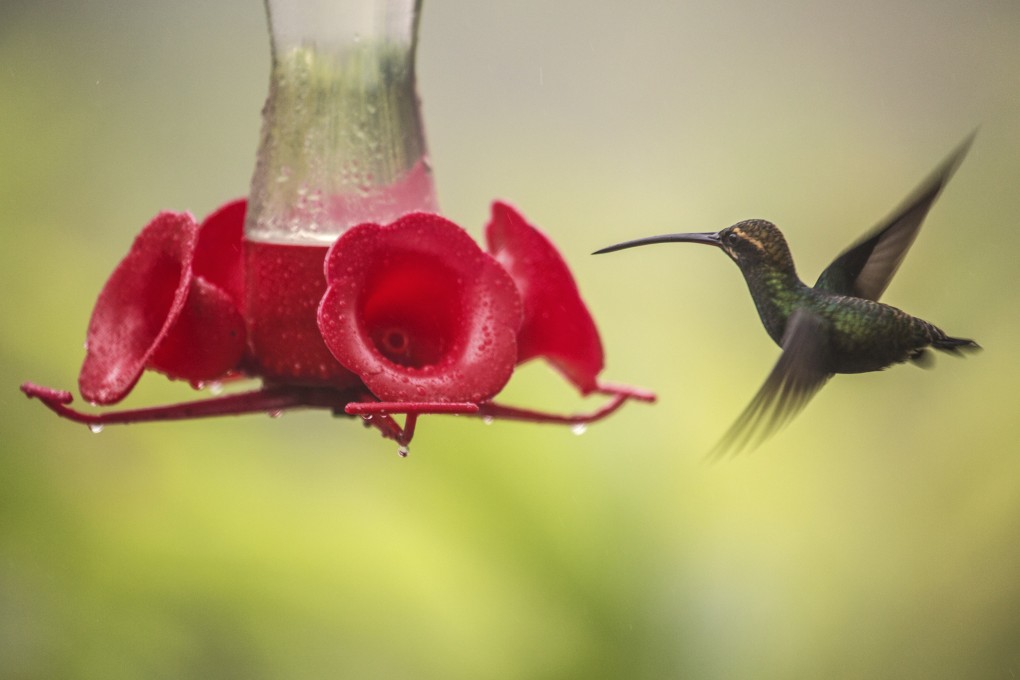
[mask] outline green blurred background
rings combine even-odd
[[[609,362],[604,377],[658,389],[658,406],[633,405],[578,437],[566,428],[433,417],[423,422],[407,460],[371,431],[318,412],[108,429],[99,435],[54,417],[16,390],[23,380],[73,388],[94,296],[139,229],[161,208],[189,209],[199,216],[248,189],[268,79],[268,42],[261,2],[4,1],[0,8],[0,285],[4,298],[0,341],[0,678],[624,678],[1012,678],[1020,676],[1020,366],[1017,359],[1020,184],[1020,6],[1014,0],[715,3],[711,8],[669,3],[428,0],[422,19],[418,69],[426,124],[443,211],[479,236],[492,198],[508,198],[563,249],[602,330]],[[608,243],[665,231],[714,230],[748,217],[772,218],[786,231],[804,279],[812,280],[830,259],[891,209],[977,124],[981,133],[884,299],[986,347],[966,361],[940,356],[933,372],[910,367],[834,379],[793,424],[754,453],[711,467],[700,460],[758,388],[779,353],[761,328],[736,267],[715,250],[666,246],[594,258],[587,253]],[[506,399],[574,409],[585,406],[544,366],[520,370]],[[164,403],[193,396],[186,386],[149,375],[126,404]]]

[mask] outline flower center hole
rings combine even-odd
[[[419,256],[415,258],[394,258],[388,267],[382,268],[377,272],[361,307],[362,318],[375,349],[388,360],[399,365],[418,369],[439,364],[443,362],[464,331],[460,316],[463,293],[452,270],[438,259]]]
[[[384,333],[382,342],[387,354],[394,355],[399,355],[406,354],[408,349],[408,338],[404,331],[397,329],[390,329]]]

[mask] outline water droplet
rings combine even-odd
[[[278,409],[276,410],[272,410],[268,412],[268,416],[271,418],[278,418],[282,416],[283,415],[283,411]]]
[[[583,423],[577,423],[571,427],[572,433],[579,436],[585,433],[587,429],[587,424]]]
[[[408,457],[409,453],[409,447],[406,445],[399,445],[397,452],[400,457],[404,458]]]
[[[103,431],[104,427],[102,424],[97,423],[93,423],[88,425],[90,431],[95,434],[98,434]]]
[[[491,416],[483,416],[482,418],[482,422],[486,425],[490,425],[494,422],[494,418]]]
[[[370,421],[374,418],[372,414],[363,414],[362,417],[365,422]]]

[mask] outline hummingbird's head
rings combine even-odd
[[[599,254],[649,244],[678,242],[689,243],[700,243],[718,247],[725,252],[746,272],[753,269],[767,267],[793,272],[794,268],[792,257],[783,235],[773,223],[764,220],[754,219],[743,221],[717,232],[684,233],[655,236],[629,241],[604,248],[594,254]]]
[[[739,222],[717,233],[718,244],[741,268],[766,266],[779,268],[785,270],[793,270],[793,260],[784,236],[775,224],[765,220],[753,219]]]

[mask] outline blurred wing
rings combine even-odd
[[[793,313],[788,321],[782,344],[783,352],[762,387],[720,441],[709,454],[709,458],[718,459],[728,452],[735,454],[749,445],[756,446],[795,416],[832,375],[826,370],[827,360],[828,331],[825,320],[813,313],[805,310],[798,310]]]
[[[839,294],[864,298],[877,301],[888,285],[918,233],[924,219],[935,200],[965,156],[977,132],[970,135],[914,192],[896,211],[838,257],[824,270],[815,284],[815,288]]]

